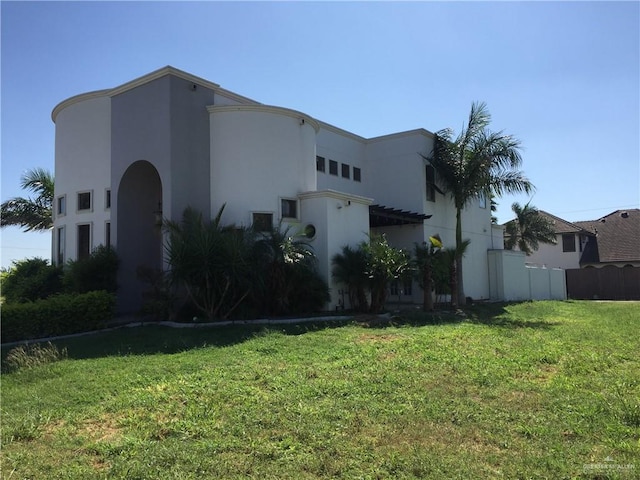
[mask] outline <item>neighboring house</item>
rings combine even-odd
[[[621,267],[640,267],[640,209],[630,209],[628,210],[617,210],[597,220],[575,222],[575,224],[594,235],[597,242],[588,242],[580,261],[581,268],[610,266]]]
[[[640,267],[640,209],[632,209],[628,210],[617,210],[597,220],[569,222],[546,212],[539,212],[553,223],[557,236],[556,245],[540,244],[539,249],[527,258],[527,264],[553,268],[574,269],[590,267],[601,267],[609,265],[620,267],[629,266]]]
[[[434,189],[434,170],[419,154],[430,154],[434,135],[421,128],[368,139],[287,108],[265,105],[224,89],[214,83],[168,66],[111,89],[90,92],[69,98],[55,107],[51,115],[56,127],[55,162],[54,262],[58,264],[87,256],[99,244],[114,245],[120,258],[118,308],[122,313],[140,308],[143,288],[136,276],[136,267],[166,268],[163,246],[162,218],[179,221],[186,206],[192,206],[210,218],[226,203],[222,222],[246,226],[261,225],[266,229],[282,222],[305,230],[319,260],[319,271],[330,284],[332,299],[326,309],[340,308],[345,297],[331,279],[331,257],[345,245],[354,245],[367,239],[370,233],[385,233],[391,244],[409,250],[437,232],[447,246],[455,245],[455,210],[450,199]],[[491,225],[491,209],[479,199],[463,211],[463,237],[472,240],[464,260],[464,278],[466,294],[476,299],[489,299],[487,250],[502,248],[502,229]],[[402,288],[402,301],[421,302],[421,294],[416,284]]]
[[[576,223],[572,223],[544,211],[540,210],[540,215],[550,221],[554,227],[556,235],[556,244],[551,244],[539,243],[539,249],[526,257],[527,264],[549,268],[560,268],[565,269],[580,268],[580,262],[586,248],[595,238],[594,233],[580,226]]]

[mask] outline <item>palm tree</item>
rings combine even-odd
[[[423,312],[432,311],[434,308],[432,293],[433,287],[433,271],[434,265],[437,260],[443,246],[440,238],[437,234],[429,238],[429,243],[425,242],[421,245],[416,243],[414,251],[415,258],[413,262],[416,270],[416,278],[420,286],[423,290]]]
[[[220,318],[228,318],[251,292],[254,269],[250,255],[252,245],[247,231],[233,226],[223,226],[221,220],[224,204],[214,219],[210,221],[204,219],[201,213],[190,207],[185,208],[181,222],[165,220],[164,226],[168,234],[166,249],[171,279],[184,287],[193,304],[206,315],[209,320]]]
[[[533,187],[529,180],[517,169],[522,163],[519,140],[502,132],[493,132],[488,129],[491,117],[484,103],[473,102],[467,124],[456,138],[449,128],[438,131],[435,136],[433,150],[430,156],[420,155],[433,166],[437,175],[437,181],[444,191],[450,195],[456,209],[456,244],[458,252],[463,241],[462,234],[461,212],[467,204],[481,196],[491,199],[491,195],[500,196],[504,193],[532,192]],[[456,259],[457,271],[457,287],[460,305],[465,305],[465,296],[462,275],[462,255]]]
[[[334,255],[332,259],[332,277],[339,283],[345,285],[348,289],[348,295],[351,309],[361,312],[366,312],[369,308],[366,294],[366,290],[368,286],[367,263],[367,256],[362,248],[353,248],[348,245],[342,247],[342,252]]]
[[[25,232],[34,231],[45,231],[51,229],[53,225],[52,210],[54,195],[54,177],[50,172],[42,168],[36,168],[25,172],[21,177],[21,188],[32,192],[35,196],[31,198],[15,197],[1,204],[0,227],[13,226],[20,226]]]
[[[516,245],[520,251],[527,253],[525,255],[530,255],[539,248],[539,243],[556,244],[556,235],[551,221],[547,218],[540,214],[539,210],[529,202],[522,207],[516,202],[512,204],[512,209],[516,216],[514,220],[507,222],[505,232],[505,249],[512,250]]]
[[[466,238],[461,244],[455,247],[447,248],[443,250],[439,260],[443,262],[449,274],[450,301],[452,309],[457,309],[460,304],[458,291],[460,283],[459,265],[457,261],[463,257],[471,241]]]

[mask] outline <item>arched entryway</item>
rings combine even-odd
[[[141,266],[153,269],[162,269],[162,231],[161,227],[162,211],[162,182],[156,169],[149,161],[140,160],[129,166],[121,178],[117,196],[117,251],[120,262],[118,278],[118,311],[123,312],[137,312],[142,306],[143,300],[142,295],[145,285],[138,279],[137,270]]]

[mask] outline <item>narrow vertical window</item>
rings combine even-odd
[[[56,208],[56,212],[57,216],[62,216],[66,214],[66,195],[64,195],[57,198]]]
[[[316,156],[316,168],[318,172],[325,172],[325,158],[320,156]]]
[[[353,180],[357,182],[361,182],[361,169],[357,167],[353,167]]]
[[[66,236],[65,231],[65,227],[64,226],[57,228],[56,243],[56,261],[57,265],[63,265],[65,261]]]
[[[485,209],[486,209],[486,197],[484,194],[480,194],[479,199],[479,207]]]
[[[430,165],[426,165],[425,171],[426,175],[426,199],[431,202],[435,202],[436,198],[435,177],[435,169]]]
[[[341,168],[342,177],[345,178],[349,179],[350,177],[350,166],[347,164],[343,164],[342,163]]]
[[[105,194],[105,209],[110,209],[111,207],[111,191],[110,189],[106,189]]]
[[[81,260],[89,257],[91,248],[91,224],[82,224],[77,226],[77,260]]]
[[[403,295],[408,296],[412,296],[413,292],[412,291],[412,287],[413,283],[411,278],[407,278],[403,279]]]
[[[338,165],[337,161],[331,160],[329,160],[329,173],[332,175],[338,175]]]
[[[105,226],[105,245],[107,248],[111,247],[111,223],[106,221]]]

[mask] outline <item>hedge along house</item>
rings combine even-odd
[[[327,310],[348,306],[348,297],[331,278],[331,258],[345,245],[354,245],[367,240],[370,233],[385,233],[392,245],[408,249],[437,233],[448,247],[455,244],[455,210],[451,201],[434,188],[434,171],[418,153],[430,154],[434,135],[423,128],[367,139],[317,120],[304,113],[280,107],[267,106],[227,90],[211,82],[168,66],[115,88],[82,94],[65,100],[55,107],[51,116],[56,125],[54,233],[53,243],[54,263],[85,257],[99,244],[114,246],[120,259],[118,305],[120,312],[133,312],[140,308],[144,286],[136,276],[137,267],[166,268],[163,246],[162,218],[179,221],[186,206],[193,206],[210,219],[226,203],[223,219],[225,224],[275,226],[282,222],[306,231],[319,261],[320,272],[330,285],[332,298]],[[464,260],[465,293],[476,299],[489,299],[487,250],[502,247],[502,228],[491,225],[491,213],[487,202],[480,198],[463,212],[463,237],[472,240]],[[391,291],[400,301],[420,303],[422,294],[417,286],[407,282]]]

